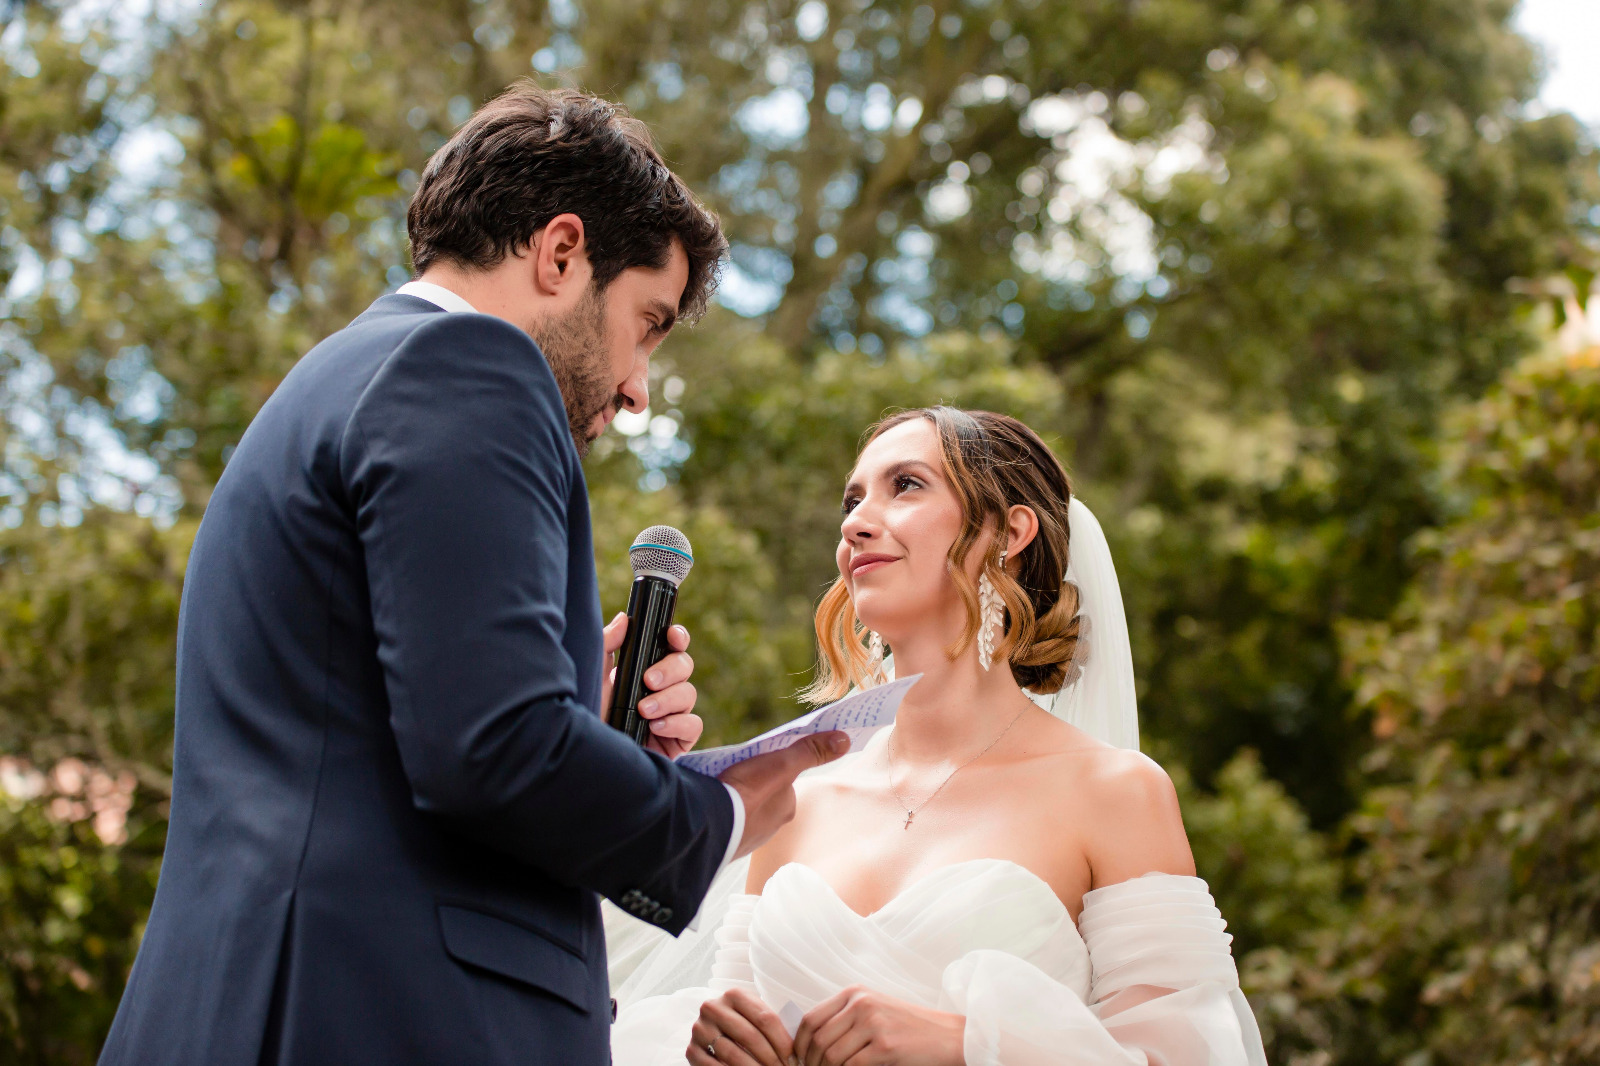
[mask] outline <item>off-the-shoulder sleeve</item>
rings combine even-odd
[[[943,976],[948,1007],[967,1016],[964,1051],[968,1066],[1266,1066],[1255,1019],[1240,989],[1225,925],[1204,882],[1198,878],[1153,874],[1087,893],[1079,927],[1090,953],[1093,977],[1088,1001],[1022,958],[996,951],[976,951],[953,964]]]

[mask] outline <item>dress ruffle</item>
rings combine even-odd
[[[612,1038],[616,1066],[678,1066],[701,1002],[734,986],[753,991],[777,1011],[792,1001],[803,1011],[843,988],[857,983],[927,1007],[964,1014],[967,1066],[1266,1066],[1259,1033],[1239,985],[1228,933],[1203,879],[1156,873],[1089,892],[1076,927],[1048,886],[1024,867],[1001,860],[976,860],[933,872],[871,916],[850,912],[819,874],[792,864],[772,876],[762,897],[733,893],[720,902],[715,936],[677,948],[687,957],[710,958],[710,977],[672,992],[661,988],[660,975],[693,971],[682,959],[634,961],[634,978],[654,970],[653,995],[625,999]]]

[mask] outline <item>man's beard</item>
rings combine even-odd
[[[614,403],[620,408],[625,400],[609,380],[606,350],[605,304],[598,290],[592,287],[580,303],[565,315],[548,319],[530,328],[529,332],[544,353],[562,395],[572,437],[580,457],[586,455],[592,442],[589,431],[598,416]]]

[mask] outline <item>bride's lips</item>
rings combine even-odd
[[[892,562],[897,561],[897,557],[879,553],[865,553],[856,557],[850,561],[850,574],[852,578]]]

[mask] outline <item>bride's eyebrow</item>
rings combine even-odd
[[[937,473],[927,464],[919,460],[902,460],[890,466],[883,475],[885,479],[892,479],[908,473],[915,473],[919,476],[931,479],[937,477]]]
[[[919,460],[900,460],[889,467],[879,476],[884,480],[891,480],[904,474],[914,472],[925,478],[934,479],[939,475],[929,465]],[[863,491],[862,482],[858,474],[854,474],[843,490],[843,496],[859,495]]]

